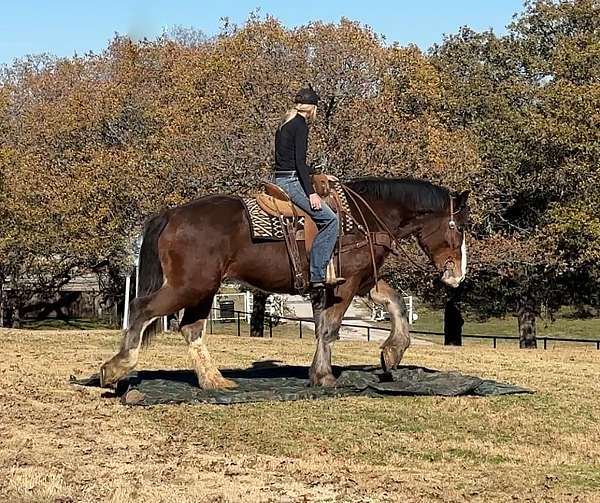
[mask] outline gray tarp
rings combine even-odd
[[[256,362],[250,369],[231,369],[222,371],[223,375],[237,382],[238,387],[231,390],[199,390],[195,373],[189,370],[161,370],[133,372],[125,379],[120,382],[114,396],[120,396],[123,403],[130,405],[149,405],[175,403],[201,403],[228,404],[267,401],[283,401],[351,396],[368,396],[375,397],[401,395],[448,396],[459,396],[463,395],[484,396],[523,393],[531,393],[529,389],[453,372],[443,372],[415,366],[403,366],[396,370],[386,373],[379,368],[368,366],[334,367],[334,373],[338,378],[336,388],[308,387],[307,367],[280,365],[271,361]],[[72,384],[88,386],[99,386],[98,375],[85,379],[70,378]]]

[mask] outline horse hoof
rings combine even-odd
[[[220,387],[226,389],[233,389],[238,387],[238,384],[234,381],[229,379],[223,378],[222,378],[220,382]]]
[[[228,389],[238,388],[238,385],[235,381],[225,378],[220,375],[216,376],[207,377],[203,378],[201,382],[201,388],[205,390]]]
[[[314,386],[331,387],[335,387],[337,380],[332,374],[328,374],[320,377],[311,377],[311,385]]]
[[[104,363],[100,368],[100,388],[109,388],[114,387],[116,381],[111,377],[111,373],[107,370],[108,366],[108,363]]]
[[[398,366],[402,359],[403,353],[394,348],[387,347],[382,349],[380,356],[381,365],[383,370],[387,372],[388,371],[397,369]]]
[[[116,365],[111,359],[102,365],[100,369],[100,387],[105,388],[116,388],[117,382],[127,374],[129,370],[128,368]]]

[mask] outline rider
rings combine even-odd
[[[303,88],[295,96],[295,107],[287,112],[276,132],[275,139],[275,183],[286,191],[291,201],[309,215],[314,221],[319,231],[313,243],[310,256],[310,284],[313,289],[323,288],[327,285],[336,286],[345,282],[344,278],[338,277],[327,283],[326,269],[334,250],[337,238],[338,220],[336,215],[314,190],[309,175],[312,171],[306,164],[306,155],[308,143],[308,123],[315,121],[319,97],[312,88]]]

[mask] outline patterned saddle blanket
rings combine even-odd
[[[255,197],[243,197],[243,201],[249,216],[252,239],[266,241],[278,241],[284,239],[283,229],[279,217],[271,215],[264,211],[258,204]],[[340,204],[342,208],[342,232],[345,234],[354,232],[355,228],[355,223],[351,216],[347,197],[341,183],[338,180],[331,183],[331,188],[337,192]],[[299,228],[303,230],[304,224],[304,217],[299,217]]]

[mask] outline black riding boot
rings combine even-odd
[[[325,282],[314,282],[310,281],[310,288],[309,292],[313,309],[317,309],[322,310],[326,308],[327,292],[328,288]]]

